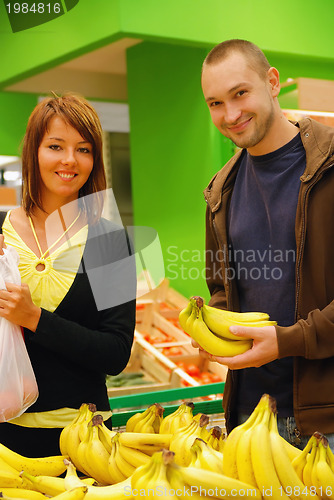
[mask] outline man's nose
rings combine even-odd
[[[225,107],[224,119],[227,125],[232,125],[237,123],[242,113],[239,107],[234,105],[235,104],[226,104]]]

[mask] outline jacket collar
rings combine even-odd
[[[334,136],[333,129],[309,118],[304,118],[297,122],[293,122],[296,126],[300,128],[301,139],[303,143],[306,153],[306,167],[301,179],[302,182],[307,182],[311,180],[315,174],[321,167],[327,159],[334,155]],[[211,180],[204,192],[205,199],[213,213],[219,209],[222,199],[223,191],[229,187],[228,177],[243,154],[246,150],[244,149],[237,152]]]

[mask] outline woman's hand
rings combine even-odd
[[[6,246],[4,242],[4,238],[3,234],[0,234],[0,255],[3,255],[4,254],[3,249],[4,248],[6,248]]]
[[[204,351],[200,348],[200,355],[224,365],[233,370],[251,367],[259,367],[278,358],[278,345],[275,326],[269,326],[257,328],[253,327],[244,327],[240,325],[235,325],[230,327],[230,331],[242,338],[249,338],[253,339],[253,344],[252,348],[242,354],[232,357],[221,357],[212,355]],[[195,347],[199,347],[193,340],[191,344]]]
[[[28,285],[26,284],[17,285],[12,283],[6,283],[6,289],[0,289],[0,316],[5,318],[13,323],[26,328],[34,332],[36,330],[42,310],[33,303]]]

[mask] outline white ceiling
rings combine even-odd
[[[7,87],[5,91],[30,92],[41,94],[49,94],[51,90],[58,93],[66,91],[74,91],[91,98],[127,101],[127,85],[126,76],[127,72],[126,59],[126,49],[141,42],[141,39],[124,38],[99,49],[93,51],[71,60],[56,67]]]

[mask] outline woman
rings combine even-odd
[[[39,390],[38,399],[23,415],[7,423],[0,424],[0,442],[26,456],[42,456],[59,454],[59,436],[63,427],[73,419],[82,403],[95,403],[107,425],[111,426],[111,415],[105,380],[105,374],[119,374],[127,364],[132,346],[135,321],[135,271],[125,231],[101,216],[103,205],[103,192],[106,188],[105,174],[102,156],[102,129],[95,111],[83,97],[67,94],[44,99],[36,107],[29,118],[22,153],[22,206],[8,212],[2,227],[4,239],[0,244],[14,246],[20,257],[19,269],[22,281],[21,287],[7,282],[7,290],[0,290],[0,315],[23,328],[26,345],[35,374]],[[118,284],[112,271],[115,264],[126,260],[127,265],[123,267],[128,292],[119,300],[104,300],[110,290],[121,289],[123,276],[118,267]],[[102,277],[98,290],[91,278],[97,273]]]

